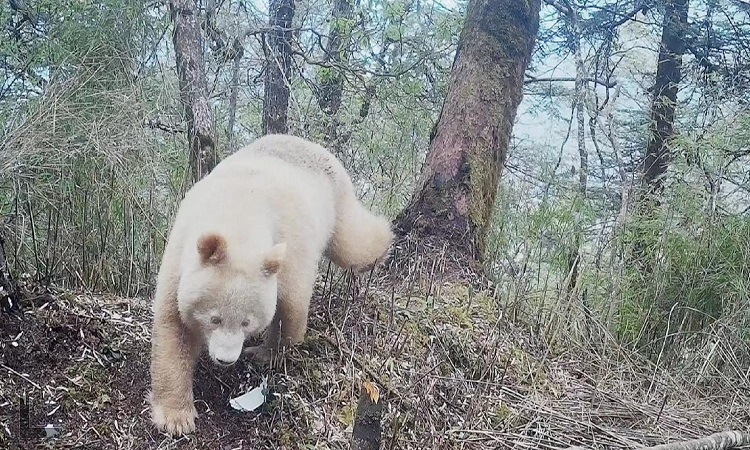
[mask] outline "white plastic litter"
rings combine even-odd
[[[47,439],[55,436],[59,434],[59,432],[57,428],[52,424],[47,424],[44,428],[46,435]]]
[[[260,386],[252,389],[244,394],[230,400],[230,406],[237,410],[246,412],[255,410],[265,402],[267,389],[267,377],[264,376]]]

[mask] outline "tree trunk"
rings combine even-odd
[[[642,220],[653,216],[663,191],[664,180],[671,158],[670,147],[675,134],[674,129],[675,110],[677,102],[678,84],[681,79],[682,57],[686,50],[683,36],[687,27],[688,0],[667,0],[664,4],[664,14],[660,47],[649,122],[650,134],[642,169],[641,188],[635,204],[635,226],[638,230],[642,224],[647,224],[649,220]],[[635,239],[629,260],[643,273],[650,273],[654,267],[647,256],[647,250],[650,244],[646,241],[647,231]]]
[[[334,0],[332,17],[326,49],[325,62],[328,67],[322,67],[319,73],[320,91],[318,97],[318,105],[324,113],[330,116],[336,115],[341,105],[344,79],[340,65],[348,61],[352,27],[353,0]]]
[[[230,94],[228,128],[227,133],[229,142],[227,147],[229,152],[235,152],[237,144],[237,141],[235,135],[235,125],[237,110],[237,102],[239,86],[240,62],[244,55],[244,48],[241,44],[239,38],[236,38],[234,42],[234,48],[236,52],[233,59],[232,81]]]
[[[566,1],[559,9],[569,23],[573,31],[573,40],[576,71],[574,97],[574,104],[577,126],[577,142],[580,164],[578,193],[579,197],[575,200],[575,215],[574,236],[568,256],[568,281],[566,290],[569,297],[574,295],[578,284],[582,261],[581,248],[583,237],[582,209],[587,199],[588,167],[588,151],[586,147],[585,119],[586,111],[588,88],[586,68],[581,46],[583,32],[581,28],[580,13],[573,5]]]
[[[643,450],[725,450],[750,445],[750,433],[739,431],[725,431],[716,433],[707,437],[692,440],[684,442],[665,444],[649,447]]]
[[[269,22],[271,30],[266,37],[264,48],[266,59],[266,64],[262,126],[263,134],[288,133],[288,108],[290,93],[290,81],[292,57],[292,48],[291,43],[293,38],[292,25],[295,9],[294,0],[270,0],[269,5],[270,20]]]
[[[317,98],[319,107],[326,116],[322,124],[326,146],[341,159],[346,160],[343,150],[351,137],[351,132],[340,132],[344,123],[337,117],[342,102],[344,82],[343,65],[347,63],[349,58],[351,41],[351,34],[353,27],[353,0],[334,0],[328,40],[326,45],[324,61],[325,65],[318,70],[318,86]]]
[[[190,163],[193,181],[197,181],[207,174],[214,168],[218,161],[214,135],[213,114],[209,103],[202,48],[202,38],[199,20],[198,8],[194,0],[170,0],[170,8],[174,27],[173,38],[180,91],[180,97],[184,107],[187,121],[187,130],[190,153]]]
[[[539,25],[540,0],[517,1],[513,0],[471,0],[450,75],[448,92],[431,140],[419,185],[409,203],[395,220],[396,231],[402,238],[407,237],[425,250],[446,246],[454,261],[474,267],[483,260],[485,244],[501,171],[505,160],[518,105],[521,101],[524,73],[528,66]]]
[[[678,89],[678,84],[681,78],[682,57],[686,50],[684,39],[684,34],[687,28],[688,0],[667,0],[665,4],[662,33],[650,118],[650,136],[642,169],[643,173],[642,186],[646,197],[658,196],[662,192],[664,176],[668,168],[671,158],[669,147],[674,136],[674,123]]]

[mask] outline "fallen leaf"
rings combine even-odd
[[[365,381],[364,383],[363,381],[363,387],[367,392],[370,398],[370,399],[373,403],[377,403],[379,399],[379,391],[376,385],[373,383],[369,381]]]

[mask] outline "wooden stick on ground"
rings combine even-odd
[[[380,401],[378,389],[373,383],[366,381],[362,383],[358,405],[355,416],[353,430],[351,448],[353,450],[379,450],[381,441],[381,422],[383,411],[383,405]]]
[[[648,448],[645,450],[721,450],[730,449],[746,445],[750,445],[750,433],[737,431],[726,431],[713,434],[707,437],[679,443],[663,444]]]
[[[736,448],[742,446],[750,445],[750,433],[738,431],[724,431],[705,437],[683,442],[672,443],[643,448],[640,450],[726,450]],[[565,450],[585,450],[585,447],[577,446],[573,446]]]

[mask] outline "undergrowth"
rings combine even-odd
[[[724,387],[747,382],[750,279],[750,221],[745,213],[719,208],[715,198],[707,198],[696,169],[675,163],[684,175],[668,186],[665,203],[648,219],[620,213],[626,185],[593,186],[585,200],[576,194],[577,177],[559,172],[556,157],[540,149],[528,167],[508,167],[501,179],[488,247],[487,267],[495,282],[496,295],[473,304],[468,293],[452,292],[454,303],[439,303],[433,292],[416,291],[413,298],[390,299],[400,308],[380,311],[394,327],[400,314],[405,335],[413,337],[412,345],[439,345],[444,357],[434,369],[445,376],[458,368],[472,383],[497,374],[498,366],[486,363],[487,347],[469,332],[491,315],[487,310],[503,311],[504,325],[521,323],[556,351],[574,347],[621,362],[636,358],[647,374],[665,366],[686,379]],[[135,25],[159,21],[137,12],[137,4],[120,16],[102,15],[84,5],[72,13],[98,16],[96,30],[113,29],[112,33],[60,28],[54,62],[62,68],[45,89],[45,94],[1,110],[4,145],[0,158],[0,216],[10,265],[15,273],[46,285],[146,298],[150,297],[171,218],[188,185],[186,146],[175,78],[166,71],[151,73],[135,64],[136,35],[158,32]],[[341,154],[367,204],[394,217],[414,189],[439,103],[422,98],[390,100],[374,98],[368,117],[357,124],[352,118],[359,112],[362,94],[343,112],[349,137]],[[651,270],[645,273],[627,259],[628,252],[635,241],[645,244]],[[246,129],[239,135],[248,141],[257,133],[258,113],[248,108],[241,118]],[[294,131],[303,136],[308,128],[320,136],[319,127],[301,125],[321,117],[293,112]],[[712,162],[727,149],[707,148],[683,142]],[[518,414],[498,405],[492,420],[513,422]],[[144,126],[156,119],[177,126],[176,133]],[[296,103],[314,105],[310,91],[295,94]],[[532,374],[538,367],[519,357],[527,371]],[[164,49],[143,47],[148,58]],[[570,258],[579,255],[576,278]],[[398,365],[398,360],[384,361],[382,365]],[[748,124],[735,133],[744,137]]]

